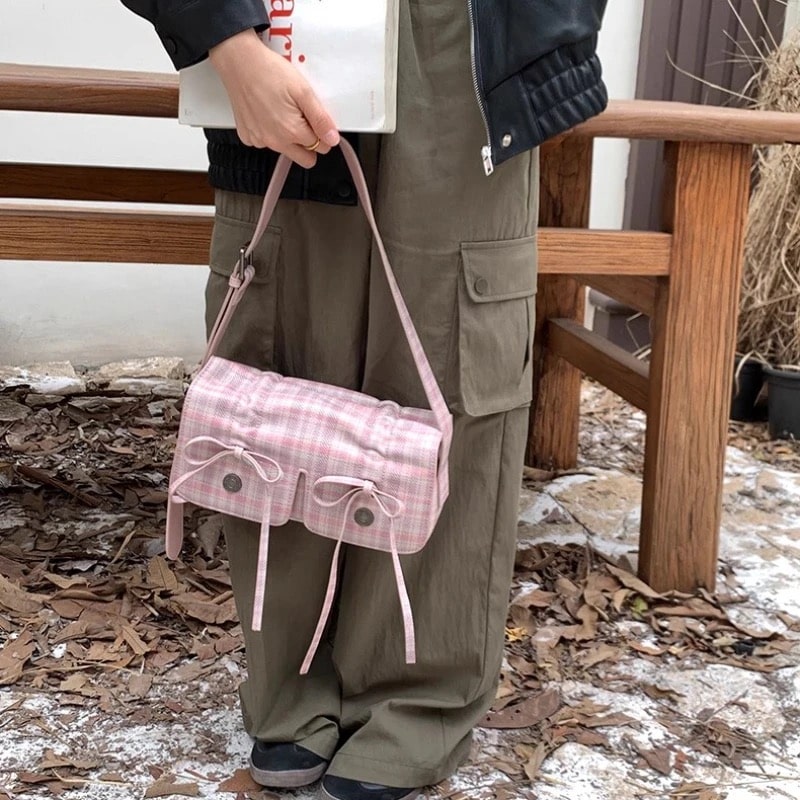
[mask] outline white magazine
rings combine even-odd
[[[335,120],[339,129],[344,131],[385,133],[395,131],[396,124],[397,53],[399,0],[265,0],[272,26],[262,35],[266,45],[289,60],[303,73]],[[180,71],[179,121],[183,124],[213,128],[235,128],[231,107],[222,82],[206,58],[198,64]]]

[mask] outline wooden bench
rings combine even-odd
[[[581,373],[586,373],[648,413],[639,559],[640,576],[658,590],[714,589],[744,232],[753,144],[800,143],[800,116],[646,101],[616,101],[604,114],[543,147],[540,224],[540,267],[534,389],[527,463],[550,469],[573,468],[577,457]],[[212,220],[207,212],[155,213],[150,211],[84,210],[18,203],[0,205],[0,259],[206,264]],[[159,117],[177,117],[177,81],[172,75],[0,65],[0,109]],[[18,201],[48,199],[209,205],[213,200],[204,173],[155,170],[0,163],[0,196]],[[592,142],[597,136],[667,141],[664,230],[656,232],[588,231]],[[581,327],[586,286],[593,287],[652,317],[653,345],[649,366]]]

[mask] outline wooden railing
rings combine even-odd
[[[616,102],[603,114],[543,147],[540,217],[540,261],[534,387],[528,454],[529,464],[558,469],[573,467],[577,458],[580,379],[585,372],[648,413],[639,561],[639,574],[657,589],[714,588],[743,241],[753,144],[800,143],[800,115],[638,101]],[[207,212],[107,211],[13,203],[0,205],[0,257],[7,259],[205,264],[212,220]],[[0,109],[160,117],[177,116],[177,81],[168,75],[0,65]],[[666,140],[667,175],[662,232],[588,231],[592,145],[595,136]],[[207,204],[213,199],[203,173],[49,165],[0,164],[0,197],[26,201],[42,199]],[[653,344],[649,366],[582,327],[586,286],[594,287],[652,316]]]

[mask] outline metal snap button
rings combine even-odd
[[[223,488],[227,491],[233,493],[239,492],[242,488],[242,481],[239,475],[234,473],[230,473],[225,475],[222,482]]]
[[[510,146],[512,142],[512,138],[511,134],[507,133],[503,137],[501,142],[503,147],[506,148]]]
[[[488,280],[482,277],[475,280],[474,285],[475,292],[480,295],[485,294],[488,290],[489,287]]]
[[[354,520],[359,526],[366,527],[371,526],[373,523],[375,518],[373,512],[369,509],[365,507],[357,508],[354,514]]]

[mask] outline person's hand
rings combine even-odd
[[[304,77],[285,59],[265,46],[254,30],[250,29],[223,41],[209,51],[209,59],[221,78],[231,101],[238,135],[245,144],[262,148],[268,148],[286,155],[299,165],[310,169],[316,162],[316,152],[306,149],[321,140],[317,152],[324,154],[339,143],[339,135],[334,121],[325,109]]]

